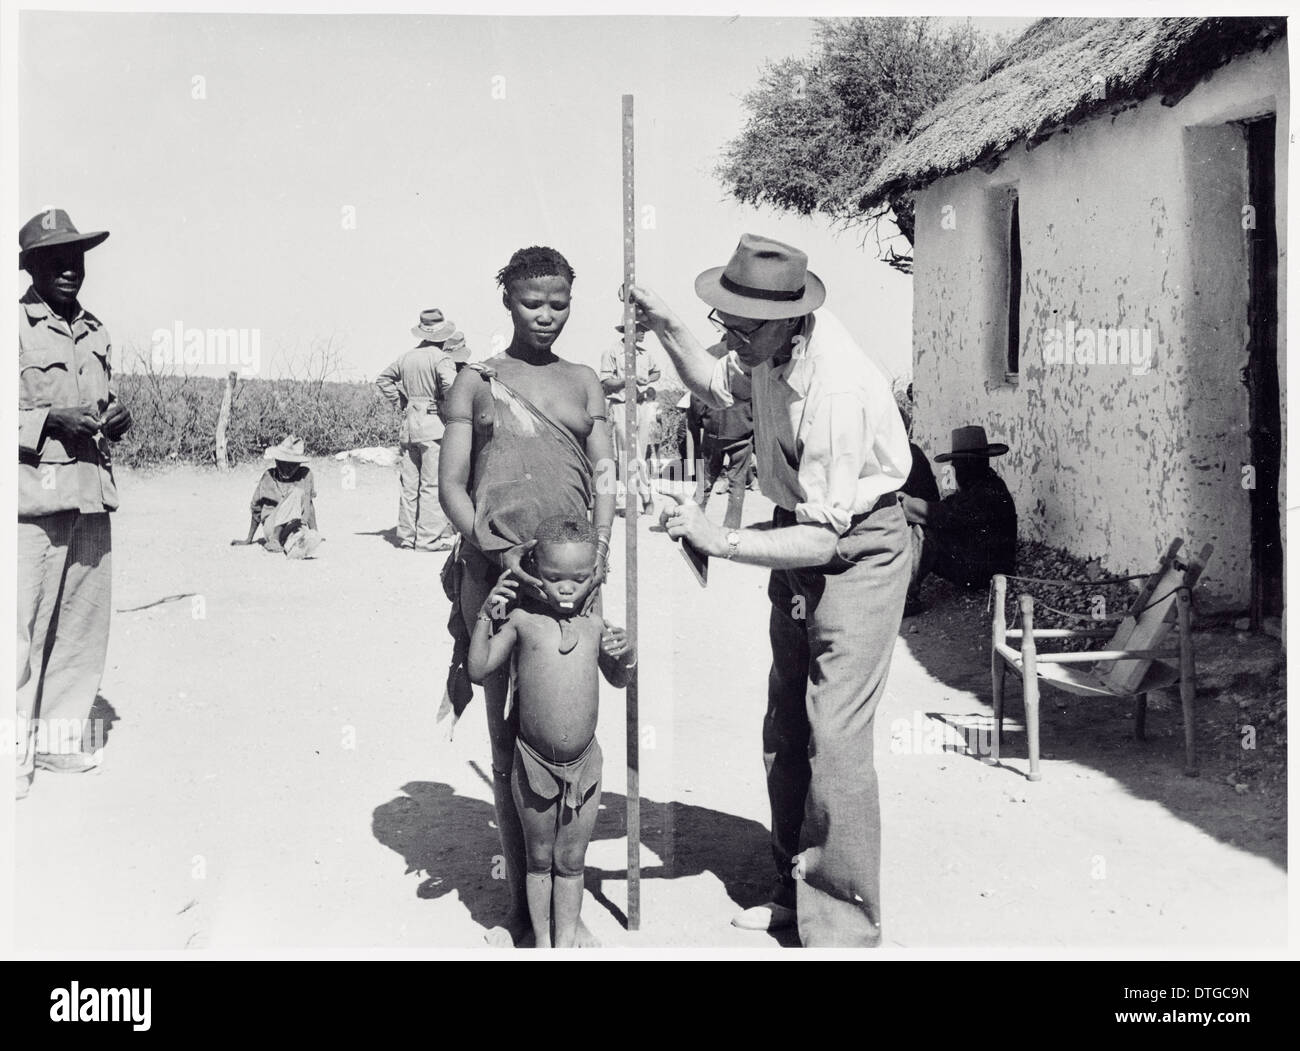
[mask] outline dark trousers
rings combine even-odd
[[[912,556],[911,578],[908,593],[913,598],[919,598],[920,589],[926,577],[932,573],[960,587],[969,588],[987,587],[994,571],[986,560],[972,559],[939,530],[914,524],[909,527]],[[1003,571],[1014,572],[1014,567]]]
[[[736,529],[740,527],[753,450],[753,435],[742,439],[727,440],[712,436],[705,436],[702,454],[703,473],[698,482],[695,499],[701,508],[706,508],[714,481],[724,473],[724,458],[727,462],[725,473],[728,483],[728,505],[723,526],[728,529]]]
[[[909,531],[901,508],[891,494],[875,510],[859,518],[839,543],[843,558],[824,569],[774,570],[769,585],[772,662],[763,740],[779,898],[795,906],[803,946],[876,946],[881,938],[879,790],[873,755],[874,717],[883,694],[908,587],[910,564]],[[794,524],[793,514],[778,508],[773,523],[778,527]],[[794,855],[802,854],[803,879],[791,878]]]

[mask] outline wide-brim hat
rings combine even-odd
[[[455,331],[446,341],[443,345],[443,351],[449,355],[453,361],[460,362],[469,360],[470,352],[463,332]]]
[[[300,437],[288,435],[279,444],[266,448],[263,459],[297,463],[306,463],[310,457],[305,453],[304,440]]]
[[[696,278],[695,289],[698,296],[710,306],[736,316],[760,320],[772,320],[803,316],[819,308],[825,301],[825,287],[819,278],[807,268],[807,255],[801,250],[771,239],[743,233],[736,249],[726,266],[707,269]]]
[[[421,312],[419,324],[411,329],[413,336],[423,341],[443,343],[457,331],[454,323],[446,319],[440,309],[434,308]]]
[[[646,333],[650,331],[648,326],[643,319],[639,318],[635,322],[635,331],[638,333]],[[620,322],[614,326],[615,331],[621,334],[625,333],[625,325]]]
[[[109,237],[108,231],[79,232],[65,210],[55,208],[42,211],[27,221],[19,231],[20,252],[19,257],[19,268],[24,268],[31,253],[45,248],[78,243],[85,249],[93,248]]]
[[[956,428],[952,432],[952,451],[934,456],[935,462],[945,462],[955,459],[963,459],[986,458],[1003,455],[1009,451],[1009,447],[1002,443],[989,443],[983,426],[974,425]]]

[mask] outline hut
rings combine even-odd
[[[1204,604],[1269,616],[1281,613],[1283,552],[1288,74],[1285,19],[1280,18],[1047,19],[1036,22],[979,78],[930,111],[882,164],[859,197],[863,210],[910,192],[915,200],[913,354],[916,441],[931,454],[945,449],[952,427],[977,422],[1012,451],[997,464],[1016,500],[1023,533],[1120,572],[1149,569],[1173,536],[1216,546],[1202,591]]]

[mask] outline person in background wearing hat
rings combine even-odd
[[[445,424],[445,409],[446,401],[455,377],[468,362],[471,353],[463,333],[457,330],[442,346],[444,357],[450,361],[450,367],[441,358],[436,367],[435,374],[437,389],[436,401],[438,414]]]
[[[637,401],[637,448],[628,451],[629,461],[642,460],[634,488],[638,491],[645,512],[653,509],[653,495],[649,482],[648,462],[651,450],[651,437],[658,410],[656,384],[661,381],[662,371],[653,351],[644,345],[642,339],[647,329],[639,323],[636,327]],[[625,354],[624,345],[622,341],[603,353],[598,375],[608,403],[609,421],[613,436],[615,463],[621,463],[622,450],[626,440],[626,417]],[[616,506],[621,510],[624,502],[621,492]],[[620,323],[614,329],[622,335],[625,327]]]
[[[923,611],[919,589],[930,571],[959,586],[967,588],[985,588],[995,573],[1014,574],[1016,561],[1017,517],[1014,501],[1005,484],[990,465],[989,458],[1005,454],[1009,448],[1003,443],[988,443],[983,426],[965,426],[952,431],[952,451],[934,456],[937,463],[953,462],[957,491],[938,502],[907,495],[901,502],[909,523],[913,525],[913,564],[907,616]]]
[[[438,492],[438,460],[444,429],[442,404],[456,377],[456,363],[444,346],[459,335],[456,353],[468,358],[464,338],[438,308],[422,311],[419,323],[411,332],[420,342],[380,373],[375,382],[382,395],[404,412],[399,440],[401,452],[400,474],[401,490],[396,536],[399,547],[425,551],[449,550],[451,528],[440,508]]]
[[[750,383],[760,487],[776,506],[770,528],[725,529],[711,524],[694,502],[682,498],[660,517],[670,536],[689,540],[703,554],[769,568],[771,662],[763,735],[776,879],[771,899],[742,913],[731,922],[746,929],[797,926],[803,946],[875,946],[881,939],[879,787],[873,761],[874,717],[885,688],[909,579],[909,531],[896,494],[911,467],[908,441],[886,378],[838,320],[822,308],[826,291],[801,250],[746,233],[727,265],[702,272],[694,285],[728,347],[721,359],[710,354],[653,291],[634,287],[630,294],[690,390],[714,406],[730,407],[744,378]]]
[[[100,765],[99,733],[85,730],[105,666],[111,613],[111,536],[109,513],[119,508],[109,443],[119,441],[133,422],[112,384],[110,339],[101,322],[79,304],[86,251],[107,239],[108,232],[80,233],[62,209],[50,209],[35,216],[21,228],[19,266],[30,273],[32,284],[20,300],[17,592],[16,795],[26,796],[37,768],[59,772],[84,772]]]
[[[311,558],[324,539],[318,534],[314,500],[316,489],[302,438],[288,434],[278,445],[266,449],[263,459],[274,460],[274,467],[264,472],[250,502],[251,519],[247,539],[232,541],[232,546],[250,546],[260,525],[264,531],[266,552],[284,553],[290,559]]]

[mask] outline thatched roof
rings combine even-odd
[[[919,188],[938,178],[986,162],[1020,140],[1033,140],[1062,126],[1118,110],[1156,94],[1165,94],[1172,105],[1205,75],[1240,54],[1264,48],[1287,32],[1285,18],[1183,18],[1144,19],[1045,18],[1033,23],[975,83],[963,87],[920,119],[908,140],[892,150],[859,197],[862,210],[877,207],[901,191]]]

